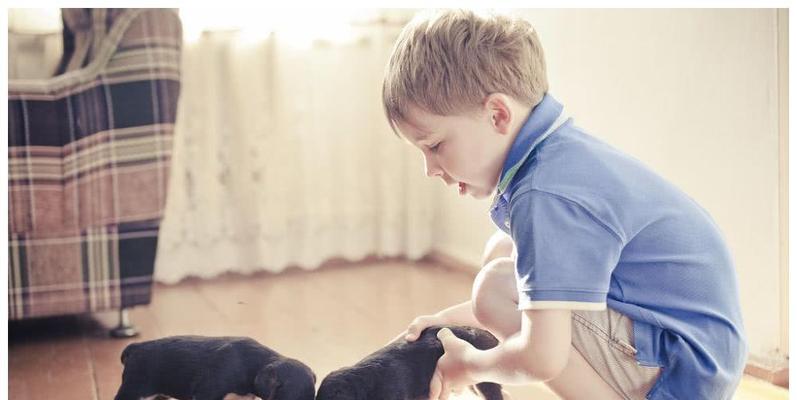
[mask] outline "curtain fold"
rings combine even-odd
[[[424,176],[421,157],[392,133],[383,115],[381,103],[382,72],[398,29],[376,24],[354,27],[347,41],[318,40],[302,43],[278,32],[258,38],[237,30],[205,32],[198,40],[184,43],[182,93],[178,107],[171,179],[155,269],[157,281],[172,283],[188,276],[211,277],[225,272],[280,271],[291,265],[310,270],[329,258],[340,257],[355,261],[368,255],[422,257],[431,249],[434,203],[432,181]]]

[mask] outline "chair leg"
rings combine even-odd
[[[119,314],[119,325],[116,327],[110,330],[110,336],[117,338],[128,338],[137,336],[139,333],[137,329],[130,323],[128,315],[128,310],[122,307]]]

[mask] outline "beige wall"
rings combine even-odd
[[[778,358],[778,352],[787,342],[781,340],[781,297],[786,285],[781,285],[780,222],[786,211],[779,208],[779,125],[778,20],[776,10],[516,10],[536,26],[546,52],[552,94],[563,102],[579,126],[638,158],[686,191],[711,213],[725,234],[737,265],[742,305],[752,354]],[[483,243],[493,230],[487,211],[490,202],[461,198],[441,187],[436,224],[439,241],[437,250],[470,263],[478,263]]]

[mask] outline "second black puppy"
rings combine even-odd
[[[410,342],[400,339],[361,360],[354,366],[340,369],[329,374],[322,382],[317,394],[316,400],[405,400],[428,399],[430,382],[439,358],[443,355],[444,349],[436,335],[443,326],[434,326],[426,329],[415,342]],[[477,328],[454,326],[448,326],[457,337],[470,343],[478,349],[485,350],[498,345],[498,340],[488,332]],[[475,390],[488,400],[502,400],[501,386],[496,383],[477,383]]]
[[[312,400],[314,396],[315,376],[311,369],[299,361],[285,357],[250,338],[237,337],[174,336],[145,342],[129,344],[123,351],[121,357],[124,368],[121,385],[114,400],[137,400],[156,395],[165,395],[181,400],[221,400],[229,393],[244,395],[254,394],[262,399],[277,400]]]

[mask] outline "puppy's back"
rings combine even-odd
[[[428,398],[429,385],[438,360],[444,354],[444,349],[436,335],[444,326],[432,326],[424,330],[417,340],[408,342],[402,338],[395,341],[373,353],[351,367],[339,369],[325,378],[319,389],[317,400],[369,399],[398,400]],[[470,343],[478,349],[485,350],[498,345],[498,340],[488,332],[477,328],[458,326],[445,326],[451,329],[456,336]],[[500,385],[492,383],[481,383],[476,386],[479,393],[489,400],[502,400]]]
[[[239,337],[207,337],[206,336],[174,336],[131,344],[122,351],[121,360],[124,365],[123,381],[132,386],[139,386],[148,392],[168,394],[177,398],[190,398],[195,386],[209,375],[235,386],[247,385],[249,376],[253,379],[257,369],[279,355],[251,338]]]

